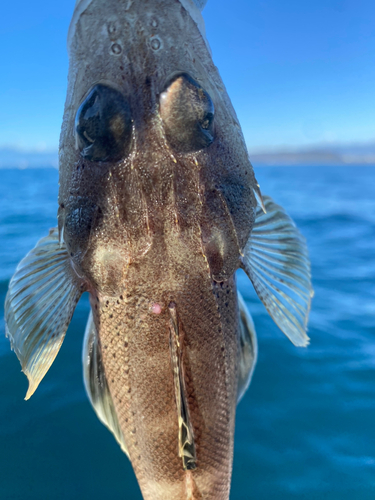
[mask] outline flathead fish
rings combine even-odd
[[[10,283],[6,303],[7,334],[30,382],[26,400],[33,394],[56,357],[78,301],[84,291],[90,294],[91,311],[84,339],[83,357],[85,388],[98,417],[110,429],[130,459],[145,500],[228,500],[230,491],[236,406],[249,384],[258,352],[253,322],[236,288],[235,271],[243,267],[272,318],[296,346],[307,345],[306,327],[312,292],[306,243],[287,213],[270,198],[261,196],[237,118],[210,53],[201,12],[206,0],[79,0],[76,5],[68,36],[70,61],[67,97],[60,141],[60,179],[58,224],[20,263]]]

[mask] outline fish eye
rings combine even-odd
[[[124,158],[129,153],[131,145],[132,129],[131,114],[129,105],[126,99],[118,90],[102,84],[97,84],[91,90],[80,106],[77,112],[75,122],[76,143],[81,154],[85,158],[92,161],[118,161]]]
[[[209,146],[214,141],[214,105],[210,96],[192,77],[185,73],[181,73],[168,82],[167,86],[160,96],[160,105],[159,109],[168,141],[175,150],[185,153],[197,151]]]

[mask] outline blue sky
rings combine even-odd
[[[249,150],[304,146],[318,143],[341,142],[361,142],[375,140],[375,0],[230,0],[208,0],[204,13],[208,37],[213,52],[214,60],[220,71],[240,120]],[[19,0],[3,2],[0,24],[0,51],[1,63],[0,92],[0,147],[13,146],[29,149],[57,149],[65,97],[68,66],[66,47],[66,36],[75,0],[54,1],[48,0]]]

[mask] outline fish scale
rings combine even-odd
[[[192,472],[192,476],[200,491],[205,491],[206,473],[202,474],[207,462],[209,475],[221,477],[222,497],[216,492],[203,498],[225,498],[229,489],[232,440],[231,431],[234,425],[233,402],[228,399],[228,392],[233,398],[236,391],[236,380],[234,372],[230,380],[231,387],[228,391],[228,377],[226,364],[216,360],[225,360],[226,345],[223,334],[216,336],[214,332],[223,330],[210,277],[207,271],[207,263],[202,252],[188,250],[184,253],[191,255],[189,266],[175,277],[175,282],[181,281],[180,275],[187,276],[193,267],[198,277],[188,278],[180,284],[179,289],[160,295],[160,287],[148,278],[149,271],[143,282],[139,272],[129,269],[126,284],[126,300],[117,304],[118,299],[100,300],[104,304],[98,311],[98,331],[103,350],[103,362],[108,382],[133,465],[145,498],[150,484],[180,481],[181,487],[185,489],[186,475],[178,454],[178,425],[169,342],[169,317],[165,306],[174,299],[184,332],[184,367],[189,377],[186,384],[187,398],[197,451],[197,470]],[[149,311],[153,300],[164,305],[164,311],[158,316]],[[231,352],[237,350],[236,322],[231,322],[229,335],[235,344]],[[155,256],[151,250],[140,265],[144,269],[150,269],[149,263]],[[214,311],[205,315],[201,324],[192,323],[191,318],[202,317],[201,311]],[[114,324],[121,330],[128,340],[120,342]],[[131,320],[125,312],[129,308],[138,312]],[[169,257],[156,252],[158,256],[156,262],[165,261]],[[201,298],[198,305],[194,299],[197,292]],[[168,253],[181,255],[181,248]],[[171,273],[176,268],[172,260],[170,265]],[[129,366],[129,372],[125,373],[124,366]],[[145,456],[150,457],[148,464]],[[205,286],[201,286],[203,277]]]

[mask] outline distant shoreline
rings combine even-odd
[[[361,144],[325,145],[302,149],[295,149],[286,147],[282,149],[265,150],[263,151],[250,148],[249,155],[252,164],[258,166],[369,166],[375,166],[375,142]],[[58,168],[58,155],[57,151],[30,151],[9,147],[7,148],[0,148],[0,169],[9,169],[14,168],[18,169],[35,168]]]

